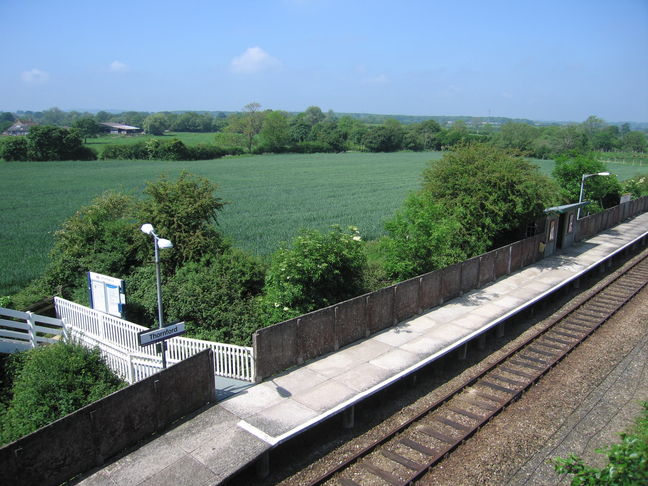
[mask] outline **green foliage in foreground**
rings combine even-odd
[[[560,186],[562,193],[562,203],[574,203],[579,201],[582,175],[587,174],[596,174],[602,172],[609,172],[605,164],[598,160],[592,155],[579,154],[571,156],[561,156],[556,159],[556,165],[552,173],[554,178]],[[622,187],[615,174],[607,176],[596,176],[585,178],[583,200],[592,202],[587,206],[587,211],[594,213],[618,204]]]
[[[555,469],[558,473],[573,475],[571,486],[645,486],[648,482],[648,402],[644,402],[642,416],[638,419],[634,430],[627,434],[621,434],[621,443],[615,444],[603,449],[596,450],[608,457],[608,464],[600,469],[586,465],[583,459],[573,454],[566,458],[558,458],[554,460]]]
[[[27,351],[16,355],[13,371],[13,385],[10,392],[11,396],[6,411],[1,418],[0,443],[4,444],[13,441],[86,405],[102,398],[126,385],[113,374],[101,357],[98,349],[90,350],[78,344],[61,342]]]
[[[632,178],[624,182],[622,186],[624,193],[630,193],[636,198],[648,195],[648,173]]]
[[[267,319],[268,325],[352,298],[364,292],[364,272],[367,263],[362,241],[356,227],[350,227],[347,231],[335,226],[328,234],[313,230],[304,231],[294,239],[292,246],[282,248],[274,254],[265,279],[265,309],[271,314]]]
[[[484,144],[471,144],[458,147],[444,155],[441,160],[432,162],[423,175],[424,182],[422,190],[408,199],[404,207],[386,226],[389,233],[383,244],[386,271],[392,279],[405,279],[464,260],[498,246],[523,238],[527,226],[543,215],[543,210],[551,205],[555,191],[552,181],[540,173],[537,167],[522,158],[513,156],[503,150]]]

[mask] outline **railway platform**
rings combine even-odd
[[[346,426],[353,425],[354,405],[453,352],[460,356],[467,352],[469,342],[482,339],[487,331],[502,332],[506,320],[567,285],[577,284],[582,276],[597,267],[604,267],[611,257],[640,242],[645,245],[648,234],[648,213],[644,213],[583,241],[562,252],[539,261],[480,289],[472,291],[375,335],[247,388],[237,388],[234,395],[197,413],[138,448],[130,451],[73,483],[85,485],[206,485],[219,484],[256,461],[261,470],[269,466],[269,452],[275,447],[340,413]]]

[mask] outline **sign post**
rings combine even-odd
[[[161,328],[142,331],[138,333],[138,342],[140,346],[144,347],[170,338],[185,333],[185,322],[177,322],[179,323],[170,324]]]

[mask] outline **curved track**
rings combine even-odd
[[[460,386],[402,425],[389,431],[353,456],[310,483],[311,485],[334,484],[345,486],[357,486],[383,484],[404,485],[419,479],[431,468],[459,446],[508,405],[519,398],[523,393],[615,313],[648,283],[648,253],[644,252],[644,257],[572,311],[556,316],[553,321],[544,331],[521,344],[486,369],[483,373]]]

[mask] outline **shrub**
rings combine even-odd
[[[255,300],[263,288],[264,272],[259,263],[249,256],[238,250],[229,250],[222,254],[208,257],[197,263],[189,263],[182,267],[167,283],[164,294],[171,296],[165,306],[169,320],[182,320],[187,323],[188,335],[193,337],[250,346],[252,333],[262,325]]]
[[[13,136],[11,137],[4,137],[0,144],[0,157],[7,161],[24,161],[28,160],[27,139],[22,136]]]
[[[264,309],[267,313],[266,320],[270,324],[340,302],[361,294],[364,290],[363,274],[366,267],[366,257],[360,236],[355,228],[344,231],[338,227],[333,227],[332,231],[326,234],[313,230],[302,231],[294,240],[291,248],[281,248],[272,257],[270,267],[266,275],[265,284]]]
[[[385,271],[390,278],[397,281],[406,279],[453,264],[467,258],[466,243],[462,239],[468,237],[462,230],[461,224],[446,211],[444,207],[434,201],[427,192],[410,194],[403,207],[391,220],[386,222],[385,227],[389,234],[380,243]]]
[[[98,349],[89,350],[78,344],[61,342],[25,352],[18,370],[13,378],[12,395],[2,425],[1,438],[3,443],[11,442],[123,387],[124,383],[114,375],[102,359]]]
[[[597,451],[608,456],[608,464],[601,468],[588,467],[581,458],[572,454],[567,459],[559,458],[554,460],[555,470],[561,474],[570,474],[574,476],[570,484],[576,486],[584,486],[588,485],[595,486],[638,486],[648,484],[648,402],[643,402],[644,410],[635,427],[635,431],[628,434],[621,434],[622,442]]]
[[[297,143],[290,147],[289,151],[292,152],[305,154],[318,153],[330,153],[335,151],[328,143],[316,141],[303,141]]]

